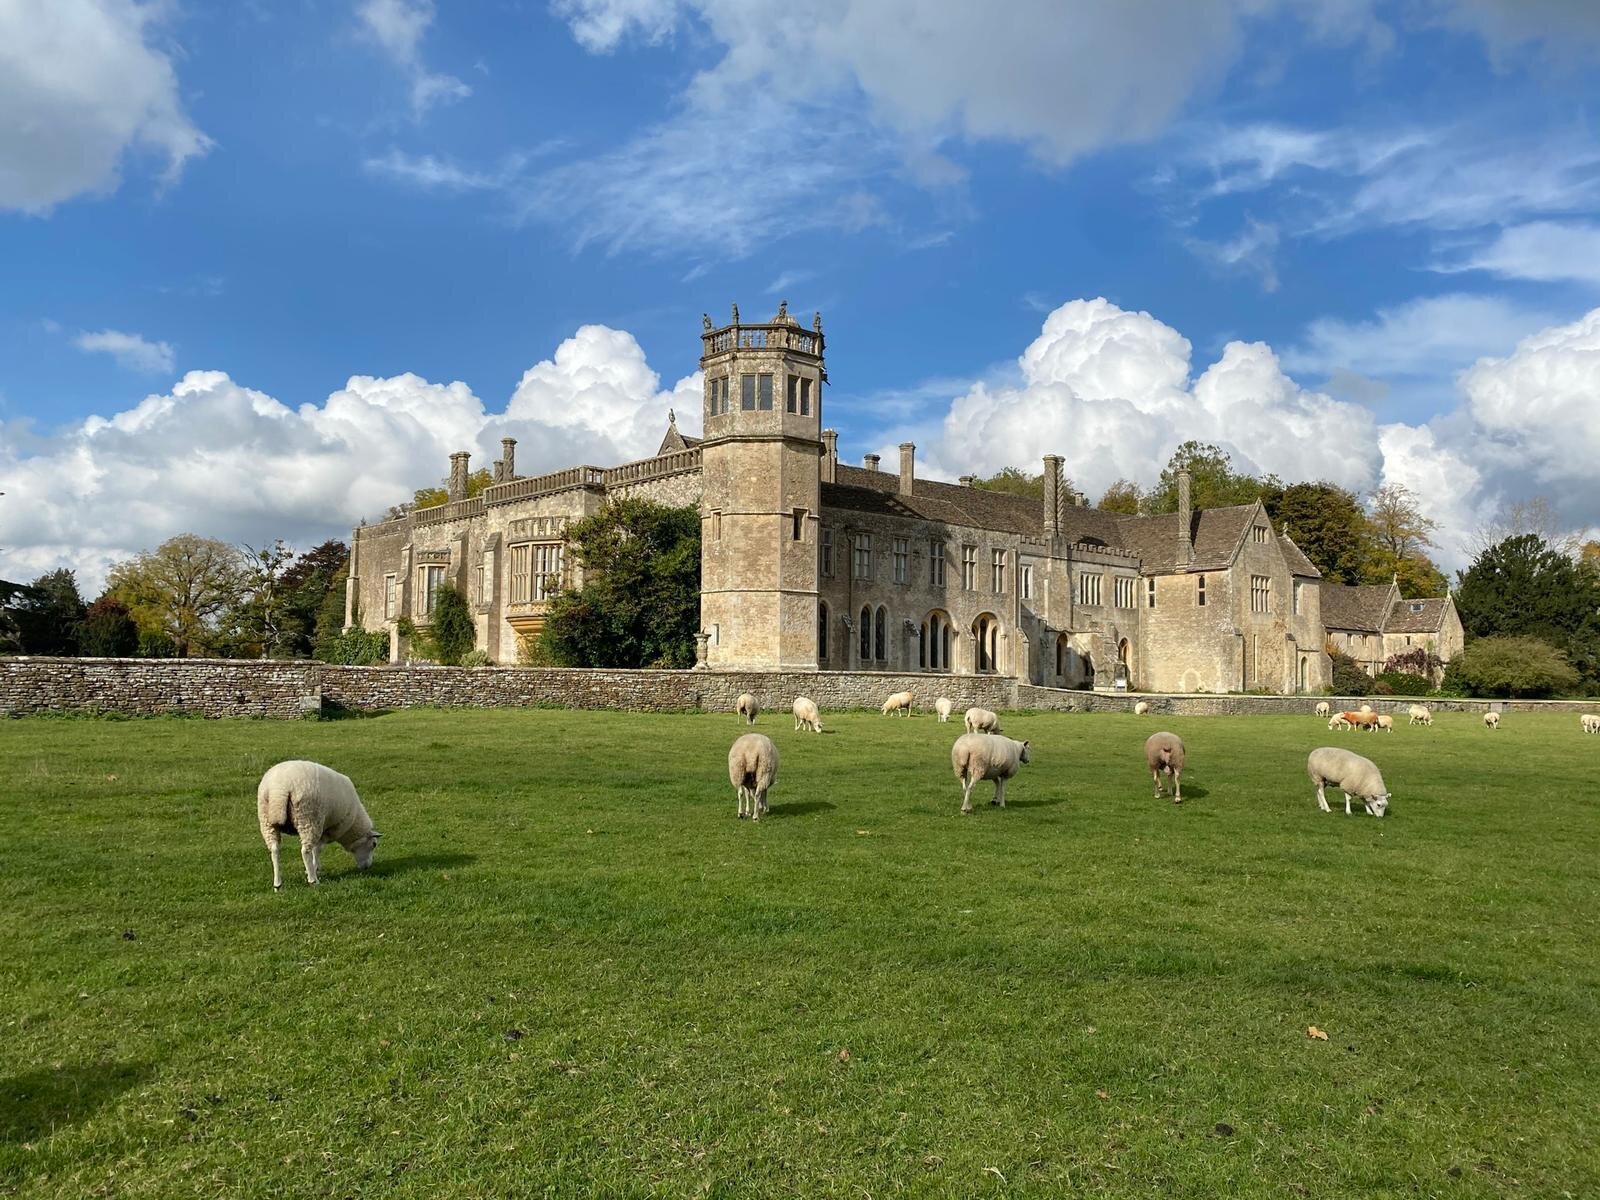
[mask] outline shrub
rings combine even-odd
[[[463,656],[472,651],[476,637],[476,626],[466,599],[460,590],[446,584],[435,589],[429,625],[417,626],[404,618],[398,624],[400,634],[410,642],[412,653],[442,665],[453,666],[460,665]]]
[[[1529,637],[1490,637],[1476,640],[1449,664],[1445,682],[1463,688],[1471,695],[1502,697],[1541,697],[1576,688],[1580,677],[1556,648],[1538,639]]]
[[[321,643],[321,656],[324,661],[339,665],[376,665],[386,663],[389,657],[389,637],[386,631],[369,631],[356,627],[352,627]]]
[[[1376,677],[1374,688],[1375,694],[1411,696],[1420,696],[1428,694],[1434,689],[1430,678],[1408,672],[1386,670]]]
[[[1332,664],[1331,681],[1333,695],[1367,696],[1372,689],[1373,679],[1352,657],[1338,650],[1329,649]]]
[[[458,665],[469,668],[483,668],[493,664],[487,651],[474,648],[462,656]]]
[[[1436,654],[1427,646],[1418,646],[1391,656],[1383,664],[1382,674],[1404,673],[1430,680],[1437,678],[1443,664]]]
[[[178,656],[177,642],[164,632],[157,630],[146,630],[139,633],[136,652],[138,658],[170,658]]]
[[[131,657],[139,648],[140,637],[138,629],[127,607],[114,597],[104,596],[88,607],[80,632],[80,650],[82,654],[94,657]]]

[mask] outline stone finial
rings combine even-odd
[[[709,332],[713,329],[713,324],[708,314],[703,312],[702,317],[703,325],[703,329],[705,332]]]
[[[964,487],[973,487],[977,476],[970,474],[959,476],[958,480],[959,484]]]
[[[814,313],[812,326],[814,331],[819,334],[822,333],[822,321],[819,310]]]
[[[788,316],[787,309],[787,299],[782,299],[778,308],[774,323],[780,323],[786,320]]]
[[[736,302],[731,304],[732,322],[734,325],[738,325],[740,320],[739,313],[739,309]]]
[[[669,406],[669,426],[675,426],[675,410]]]

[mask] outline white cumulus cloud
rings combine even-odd
[[[77,196],[113,192],[129,155],[142,151],[162,163],[165,181],[175,181],[189,160],[205,153],[212,144],[185,113],[172,60],[152,43],[152,35],[167,8],[124,0],[3,0],[0,4],[0,208],[39,214]]]

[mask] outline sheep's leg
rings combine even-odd
[[[996,794],[994,803],[1003,809],[1005,806],[1005,790],[1007,781],[1005,778],[1001,778],[996,781]]]
[[[1175,770],[1172,773],[1175,789],[1173,802],[1176,804],[1181,804],[1181,771]]]
[[[1351,798],[1349,792],[1344,792],[1345,808],[1346,815],[1351,815]]]
[[[751,799],[752,821],[758,821],[766,810],[765,789],[759,787],[753,790]]]
[[[964,776],[962,777],[963,797],[963,803],[960,811],[964,814],[970,814],[972,810],[970,803],[970,794],[975,781]]]
[[[1163,792],[1160,777],[1160,771],[1156,768],[1152,768],[1152,774],[1154,789],[1154,798],[1162,798]]]
[[[313,885],[318,884],[318,840],[316,835],[308,834],[302,834],[301,851],[308,884]]]
[[[1323,782],[1319,781],[1317,785],[1316,797],[1320,811],[1326,813],[1331,811],[1327,801],[1326,801]]]
[[[281,837],[277,830],[269,827],[263,831],[264,837],[271,859],[273,875],[273,891],[282,891],[282,882],[280,864],[280,847]]]

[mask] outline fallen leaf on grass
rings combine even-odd
[[[857,836],[871,836],[871,831],[866,829],[857,829],[855,832]]]
[[[842,1063],[849,1062],[851,1058],[850,1052],[845,1048],[841,1048],[836,1055],[837,1061]]]
[[[1307,1028],[1306,1034],[1309,1039],[1324,1041],[1329,1041],[1329,1035],[1323,1030],[1313,1025]]]
[[[1109,1100],[1110,1098],[1108,1093],[1101,1089],[1096,1089],[1095,1094],[1096,1097],[1103,1100]]]
[[[993,1166],[983,1167],[983,1173],[991,1173],[1005,1183],[1006,1178],[999,1168]]]

